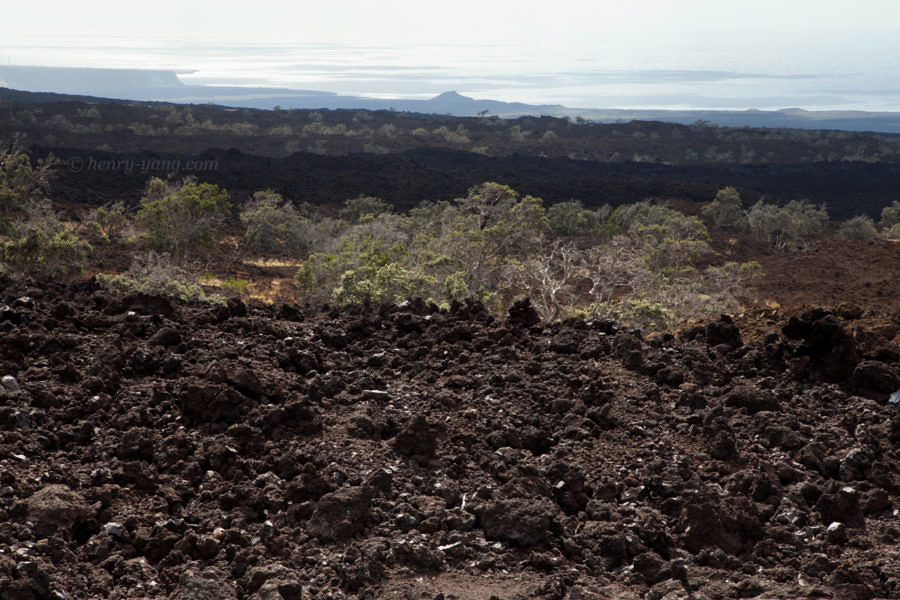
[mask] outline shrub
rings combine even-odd
[[[378,128],[377,133],[379,135],[390,139],[394,139],[400,131],[398,127],[391,123],[387,123]]]
[[[97,273],[96,280],[102,286],[112,291],[131,292],[137,291],[174,297],[184,301],[198,300],[203,302],[222,303],[225,299],[218,295],[206,295],[201,286],[195,282],[185,269],[174,263],[169,255],[165,253],[161,254],[151,250],[144,255],[136,255],[132,257],[132,263],[127,273],[111,275]]]
[[[245,238],[250,245],[270,252],[306,250],[312,239],[312,225],[309,220],[299,215],[291,203],[283,201],[280,195],[270,190],[255,192],[252,199],[238,217],[246,226]]]
[[[43,199],[49,187],[49,178],[56,163],[52,157],[45,161],[39,161],[36,166],[32,164],[30,158],[22,146],[19,138],[15,138],[11,143],[0,145],[0,216],[7,222],[13,213],[24,207],[27,203]]]
[[[330,298],[331,292],[335,286],[335,281],[342,272],[341,265],[336,254],[318,252],[310,255],[303,263],[295,275],[294,279],[297,286],[304,295],[316,300],[326,300]]]
[[[49,201],[45,200],[41,202],[30,202],[26,209],[28,219],[13,222],[10,226],[7,237],[2,243],[0,257],[7,273],[13,277],[52,278],[68,278],[82,273],[84,260],[91,248],[89,244],[83,240],[59,221]]]
[[[252,285],[249,280],[237,278],[230,278],[222,281],[221,287],[230,292],[239,295],[245,293]]]
[[[878,234],[874,221],[869,216],[861,215],[852,218],[842,224],[840,228],[840,236],[846,239],[867,242],[874,239]]]
[[[173,187],[158,178],[153,178],[149,183],[137,214],[137,224],[146,231],[151,249],[162,252],[169,252],[174,262],[183,263],[191,251],[201,247],[212,247],[214,229],[224,218],[230,208],[229,196],[227,192],[215,185],[186,180],[181,184]]]
[[[804,238],[812,238],[821,234],[828,219],[827,213],[823,207],[817,208],[805,200],[798,201],[794,200],[781,207],[759,201],[750,210],[747,215],[748,228],[759,239],[769,242],[776,248],[780,250],[797,249]]]
[[[23,277],[65,279],[80,274],[83,270],[83,262],[92,247],[60,223],[45,223],[17,228],[9,239],[2,243],[2,260],[7,273],[15,277]]]
[[[377,197],[365,197],[361,196],[353,199],[347,199],[345,202],[345,208],[341,210],[339,214],[340,218],[350,223],[359,223],[361,220],[374,218],[383,213],[391,212],[391,205]]]
[[[900,201],[894,201],[891,206],[886,207],[882,210],[880,224],[882,226],[889,229],[898,224],[900,224]]]
[[[556,235],[566,238],[571,237],[584,227],[589,225],[594,214],[590,211],[584,209],[581,201],[577,200],[565,201],[553,205],[547,209],[547,218],[550,226]]]
[[[745,220],[740,195],[734,187],[726,187],[718,191],[715,199],[703,208],[703,215],[711,221],[713,227],[718,229],[727,228],[739,228]]]
[[[90,212],[84,222],[84,226],[92,240],[106,243],[121,238],[129,226],[128,218],[123,203],[119,202],[102,207],[98,207]]]
[[[616,209],[609,218],[606,234],[623,234],[641,247],[641,252],[648,267],[655,271],[680,266],[689,261],[712,252],[708,244],[709,236],[705,226],[699,218],[685,215],[674,209],[647,201],[623,206]]]

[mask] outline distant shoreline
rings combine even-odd
[[[344,109],[385,110],[458,116],[494,116],[505,118],[524,116],[545,116],[579,118],[600,122],[644,120],[692,124],[699,121],[718,126],[820,129],[900,134],[900,112],[873,112],[854,110],[820,111],[791,108],[776,110],[682,110],[574,108],[556,104],[531,104],[472,98],[453,92],[445,92],[429,99],[377,98],[337,94],[333,92],[262,87],[187,85],[178,76],[180,70],[78,68],[0,65],[0,88],[25,92],[79,96],[81,101],[125,100],[169,102],[183,104],[215,104],[232,107],[259,109]]]

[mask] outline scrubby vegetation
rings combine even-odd
[[[296,300],[327,303],[396,302],[417,298],[442,306],[471,297],[498,311],[520,296],[529,295],[542,318],[552,321],[576,314],[609,317],[654,329],[736,310],[751,299],[754,281],[762,274],[759,263],[729,261],[714,250],[710,231],[752,237],[781,252],[798,251],[829,231],[827,211],[801,199],[780,205],[760,200],[747,207],[735,187],[726,187],[690,215],[675,209],[669,200],[648,200],[616,207],[586,207],[577,199],[545,206],[544,201],[495,182],[482,183],[453,201],[425,201],[403,214],[378,197],[364,196],[348,199],[336,217],[307,206],[302,211],[272,190],[261,190],[235,208],[227,190],[189,178],[176,182],[151,177],[133,214],[122,202],[92,209],[77,223],[63,223],[43,196],[49,186],[50,163],[33,165],[20,145],[5,146],[1,185],[4,229],[2,264],[7,273],[29,277],[69,277],[79,274],[91,249],[85,238],[100,246],[115,244],[132,255],[130,268],[98,273],[98,281],[112,289],[161,293],[194,300],[218,300],[222,295],[246,295],[257,287],[243,274],[225,273],[213,283],[207,265],[222,252],[253,253],[286,257],[298,265],[294,278]],[[862,241],[894,236],[900,227],[900,202],[884,208],[879,224],[864,215],[847,221],[836,229],[843,238]]]
[[[284,201],[280,195],[270,190],[256,192],[251,200],[240,213],[240,219],[246,227],[245,239],[251,247],[271,252],[304,252],[310,244],[311,228],[309,220],[299,214],[292,204]]]
[[[0,147],[0,231],[2,238],[0,245],[0,262],[4,271],[14,277],[45,277],[66,278],[80,273],[90,246],[60,221],[52,205],[44,196],[48,188],[53,161],[38,162],[35,166],[16,138],[10,143]]]
[[[127,152],[159,144],[159,149],[199,152],[209,147],[237,147],[270,156],[284,156],[298,151],[336,156],[359,152],[378,154],[402,152],[426,143],[431,146],[498,156],[521,154],[617,162],[649,162],[673,164],[727,163],[751,164],[848,161],[900,163],[900,136],[839,131],[717,126],[702,120],[690,125],[644,121],[604,124],[584,120],[543,116],[502,119],[485,115],[478,117],[455,117],[384,111],[337,110],[279,110],[227,109],[217,106],[184,106],[165,103],[108,103],[101,106],[79,102],[49,102],[41,104],[11,104],[7,120],[0,122],[0,136],[22,131],[44,144]]]
[[[149,246],[156,251],[170,252],[176,263],[184,263],[192,252],[201,247],[211,247],[213,243],[213,233],[215,226],[221,223],[230,209],[230,200],[227,192],[214,185],[187,180],[175,186],[158,178],[152,178],[149,183],[136,215],[136,224],[146,233]]]

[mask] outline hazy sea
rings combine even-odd
[[[140,68],[175,70],[186,84],[266,86],[386,98],[429,98],[451,89],[469,97],[586,108],[727,109],[774,109],[796,107],[812,110],[838,110],[900,111],[900,53],[874,48],[851,53],[825,45],[802,52],[766,47],[723,50],[706,45],[700,40],[689,46],[646,48],[623,42],[567,43],[544,46],[523,44],[405,45],[265,44],[223,44],[215,42],[72,37],[49,40],[0,40],[0,61],[4,64],[50,66]]]

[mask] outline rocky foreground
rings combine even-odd
[[[335,308],[188,305],[146,295],[112,296],[87,284],[75,288],[15,290],[6,286],[0,318],[0,599],[136,598],[294,600],[302,598],[655,598],[900,598],[900,408],[887,400],[900,386],[896,326],[852,334],[843,315],[811,310],[760,339],[745,341],[729,318],[673,335],[646,336],[605,321],[541,324],[525,301],[498,320],[474,302],[443,311],[421,304]]]

